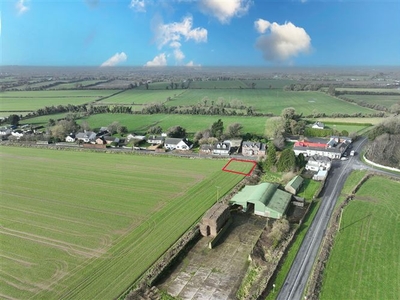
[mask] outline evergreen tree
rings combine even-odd
[[[294,151],[290,149],[286,149],[281,152],[281,155],[277,164],[277,168],[278,172],[283,172],[294,171],[296,167],[296,157]]]

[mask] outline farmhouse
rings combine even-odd
[[[213,150],[213,155],[229,155],[230,153],[231,148],[231,144],[227,142],[221,142],[216,144],[215,143]]]
[[[164,147],[165,149],[170,150],[190,150],[192,147],[193,145],[194,144],[185,138],[166,138],[165,140]]]
[[[200,224],[200,231],[203,236],[210,236],[215,237],[222,228],[230,218],[230,210],[228,205],[221,203],[223,202],[219,202],[209,209],[203,217]]]
[[[285,189],[288,192],[294,195],[296,195],[299,190],[301,187],[304,181],[302,177],[298,175],[299,176],[296,176],[286,184]]]
[[[245,156],[258,157],[262,157],[266,155],[266,146],[264,143],[258,142],[256,142],[246,141],[242,143],[242,155]]]
[[[332,136],[330,140],[326,140],[322,142],[319,140],[314,142],[307,140],[299,141],[295,143],[293,149],[297,157],[301,152],[305,157],[309,156],[318,155],[328,157],[332,159],[340,159],[340,158],[347,148],[351,143],[351,139],[346,137],[342,137]]]
[[[251,186],[246,186],[237,194],[229,201],[233,205],[238,205],[242,207],[244,211],[248,211],[254,209],[254,214],[266,217],[278,219],[282,217],[285,213],[290,203],[292,195],[284,191],[278,189],[279,184],[269,183],[260,183],[262,184]]]

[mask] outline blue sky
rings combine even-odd
[[[237,66],[338,66],[377,65],[400,66],[400,0],[348,0],[281,0],[77,0],[2,0],[0,8],[0,65],[92,66]]]

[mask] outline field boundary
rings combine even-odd
[[[251,175],[257,165],[257,162],[252,160],[248,160],[242,159],[233,158],[228,161],[228,162],[222,169],[222,171],[228,172],[240,175],[249,176]],[[241,172],[232,170],[228,168],[231,163],[235,161],[238,162],[249,163],[253,164],[252,168],[251,169],[248,173]]]
[[[367,163],[376,167],[392,171],[396,172],[400,172],[400,169],[389,167],[382,165],[376,163],[370,160],[365,157],[365,155],[364,153],[363,158]]]

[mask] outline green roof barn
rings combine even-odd
[[[284,215],[289,205],[291,198],[291,194],[284,191],[278,189],[279,184],[267,183],[260,183],[262,184],[251,186],[246,186],[237,194],[229,201],[233,205],[239,205],[243,207],[243,211],[248,211],[249,207],[254,206],[254,214],[267,217],[279,219]]]
[[[304,180],[303,179],[302,177],[298,175],[299,176],[295,176],[293,179],[289,181],[285,187],[285,190],[290,193],[294,195],[296,195],[302,185]]]

